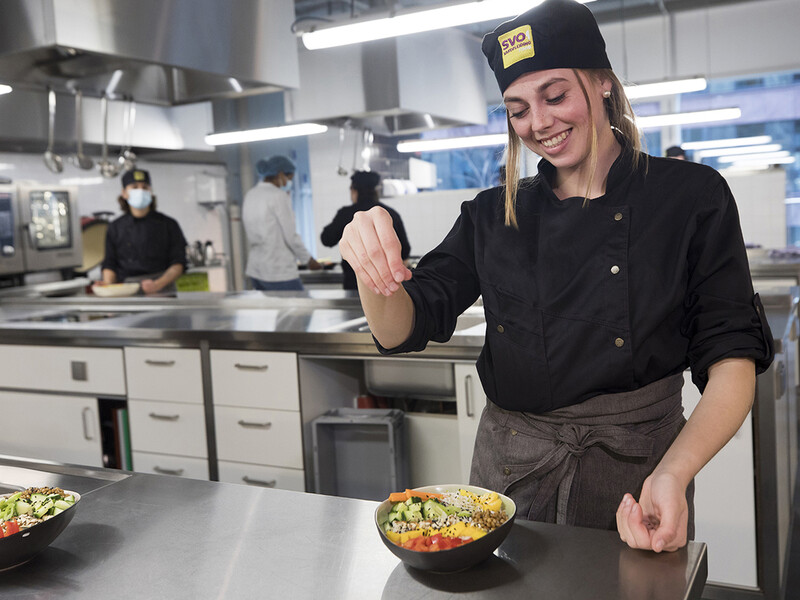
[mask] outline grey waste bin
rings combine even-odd
[[[353,409],[342,408],[329,411],[312,422],[315,492],[323,494],[373,500],[385,500],[391,492],[404,490],[407,482],[407,459],[403,411],[395,409]]]

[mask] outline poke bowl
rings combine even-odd
[[[62,532],[74,517],[81,497],[78,493],[57,488],[29,488],[24,491],[0,495],[0,571],[18,566],[28,561],[50,545]]]
[[[420,487],[405,491],[406,499],[401,501],[400,493],[393,494],[376,508],[374,519],[381,539],[386,547],[405,564],[416,569],[438,573],[452,573],[465,570],[487,559],[503,541],[511,530],[516,512],[515,503],[509,497],[481,487],[457,484],[445,484]]]

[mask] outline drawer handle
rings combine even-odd
[[[181,468],[177,469],[168,469],[162,468],[158,466],[154,466],[153,469],[156,473],[162,474],[179,476],[184,473],[184,469]]]
[[[242,420],[238,420],[238,424],[243,427],[256,428],[267,429],[271,427],[272,423],[270,422],[258,423],[254,422],[250,422]]]
[[[234,367],[240,370],[257,371],[264,371],[268,370],[269,366],[267,365],[249,365],[247,364],[235,363]]]
[[[161,360],[145,359],[145,364],[153,366],[160,366],[169,367],[175,365],[175,360]]]
[[[151,412],[150,411],[149,416],[150,418],[161,420],[174,421],[178,420],[180,415],[163,415]]]
[[[262,480],[252,479],[247,476],[243,476],[242,479],[246,484],[272,488],[277,484],[276,480],[264,481]]]
[[[475,413],[472,406],[472,375],[466,375],[465,380],[465,401],[466,411],[467,417],[473,417]]]
[[[83,435],[86,440],[94,440],[93,414],[91,408],[85,406],[82,411]]]

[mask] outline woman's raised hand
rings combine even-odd
[[[342,258],[347,261],[360,281],[376,294],[390,296],[400,289],[400,283],[411,278],[411,271],[404,265],[401,255],[401,244],[394,230],[391,216],[384,208],[377,206],[367,211],[356,212],[351,222],[345,227],[342,238],[339,243]]]

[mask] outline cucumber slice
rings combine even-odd
[[[16,502],[15,508],[18,515],[25,515],[30,513],[33,509],[31,505],[24,501],[20,500]]]
[[[62,511],[67,509],[71,507],[73,505],[63,500],[55,500],[54,505],[55,509],[59,509]],[[58,513],[53,513],[56,514]]]

